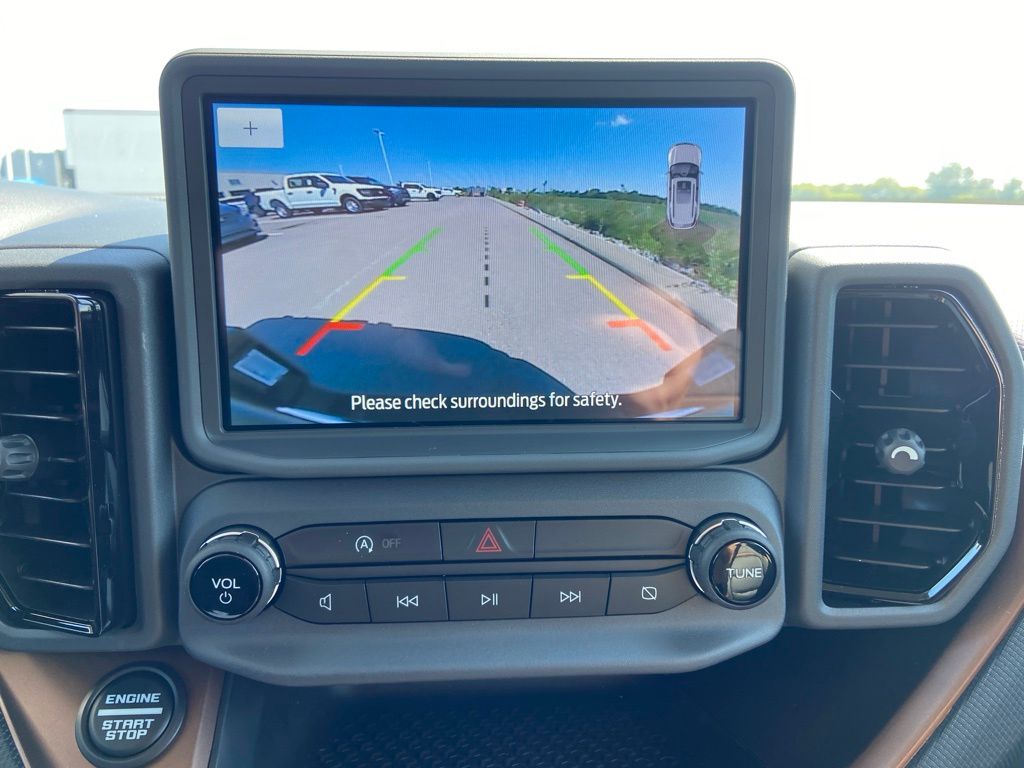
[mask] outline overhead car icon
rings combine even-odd
[[[701,160],[701,150],[699,146],[689,143],[681,143],[671,146],[668,156],[667,220],[673,229],[690,229],[697,225],[700,204],[699,200]]]

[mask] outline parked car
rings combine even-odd
[[[219,215],[220,237],[222,246],[233,245],[265,237],[258,221],[246,210],[244,204],[234,204],[218,202]]]
[[[389,207],[392,200],[383,186],[361,184],[345,176],[329,173],[310,172],[285,176],[283,180],[283,188],[258,194],[260,208],[271,210],[279,217],[286,218],[297,212],[308,211],[345,210],[348,214]]]
[[[409,191],[400,186],[394,185],[388,185],[372,177],[358,176],[348,176],[351,180],[357,183],[383,187],[390,198],[390,203],[392,207],[400,207],[404,206],[410,201],[411,197]]]
[[[675,229],[692,229],[698,222],[700,204],[699,199],[700,183],[701,148],[691,143],[679,143],[671,147],[668,157],[668,177],[667,216],[670,226]]]
[[[441,196],[454,196],[458,193],[452,188],[441,188],[440,190]]]
[[[441,191],[437,188],[413,182],[402,182],[401,186],[409,192],[412,201],[437,201],[441,196]]]

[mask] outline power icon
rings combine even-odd
[[[268,584],[266,593],[260,573],[248,557],[222,551],[204,558],[195,568],[189,582],[189,593],[195,608],[208,617],[220,620],[232,620],[247,614],[265,594],[272,594],[273,587]]]

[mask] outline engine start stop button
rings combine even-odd
[[[177,734],[183,718],[184,701],[175,678],[159,667],[135,666],[117,671],[100,682],[85,702],[78,728],[79,746],[90,761],[99,766],[121,766],[140,765],[151,760],[168,746]]]

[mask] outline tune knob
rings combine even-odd
[[[281,583],[282,573],[280,556],[271,538],[260,530],[246,528],[224,530],[207,539],[188,564],[190,598],[196,609],[209,618],[221,621],[230,621],[257,615],[272,601]]]
[[[747,608],[758,604],[768,597],[775,585],[777,576],[775,560],[767,535],[753,523],[741,517],[723,516],[707,520],[692,534],[688,554],[690,574],[699,591],[715,603],[732,608]]]

